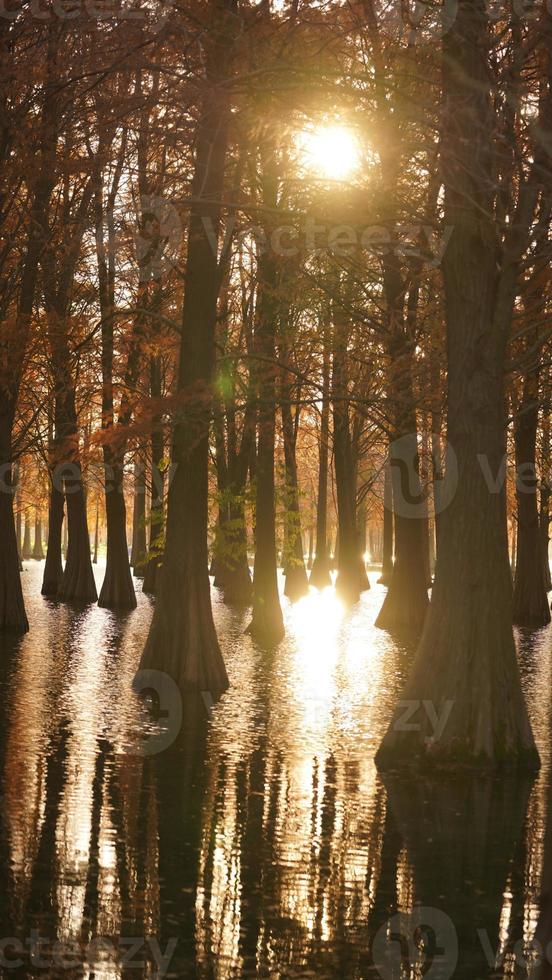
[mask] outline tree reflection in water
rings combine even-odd
[[[394,930],[412,928],[417,945],[434,940],[419,908],[436,910],[451,921],[459,948],[454,977],[528,976],[531,968],[520,966],[538,925],[537,939],[550,942],[551,828],[542,844],[549,801],[550,685],[550,632],[522,638],[522,674],[544,764],[537,783],[469,776],[432,780],[390,776],[381,782],[372,760],[409,662],[411,653],[371,626],[382,597],[376,585],[348,615],[329,593],[286,608],[288,640],[269,656],[260,652],[243,632],[248,619],[217,604],[216,611],[232,685],[207,721],[202,703],[185,704],[183,729],[173,747],[152,757],[137,751],[146,722],[143,705],[131,687],[151,609],[144,597],[135,612],[121,619],[95,607],[75,610],[33,599],[40,573],[27,572],[27,584],[36,628],[19,642],[3,644],[1,734],[3,808],[0,840],[2,937],[41,935],[46,959],[55,941],[76,942],[85,966],[73,974],[109,978],[156,975],[155,946],[140,949],[133,958],[144,966],[127,970],[121,960],[120,938],[150,939],[171,952],[167,976],[224,979],[259,976],[353,978],[383,976],[419,977],[423,968],[423,951],[403,941],[403,957],[389,974],[390,961],[378,959],[382,934],[391,953]],[[111,943],[93,966],[87,953],[98,936]],[[434,941],[432,976],[449,976]],[[54,964],[40,970],[42,976],[73,975]],[[539,906],[541,871],[546,900]]]

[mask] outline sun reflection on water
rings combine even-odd
[[[179,950],[170,975],[191,976],[195,967],[214,980],[244,980],[258,976],[368,976],[372,936],[394,910],[407,912],[420,904],[444,909],[455,922],[471,971],[457,976],[482,976],[477,929],[487,929],[490,945],[504,955],[503,977],[514,977],[513,941],[531,942],[539,914],[537,901],[542,874],[552,880],[552,848],[545,845],[543,831],[547,807],[550,722],[551,633],[523,650],[524,686],[543,751],[544,770],[530,800],[523,849],[519,849],[526,802],[517,787],[467,780],[443,789],[429,780],[379,780],[372,758],[408,668],[410,653],[372,626],[383,591],[373,583],[354,608],[346,609],[331,589],[311,592],[294,606],[285,600],[286,640],[273,652],[262,651],[245,632],[248,615],[227,609],[215,596],[215,616],[232,685],[215,709],[202,748],[187,743],[176,753],[145,761],[131,752],[141,714],[129,687],[151,611],[142,597],[136,614],[124,621],[95,608],[80,616],[42,605],[43,626],[22,640],[4,703],[9,707],[6,739],[3,747],[4,839],[12,902],[5,934],[37,926],[54,938],[74,937],[81,945],[100,935],[116,937],[129,928],[133,935],[178,937]],[[113,980],[123,975],[116,957],[83,972]],[[403,977],[415,980],[417,967]]]

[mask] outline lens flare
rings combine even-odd
[[[300,141],[304,164],[309,170],[318,172],[328,179],[335,180],[342,180],[355,171],[359,165],[360,159],[359,145],[354,133],[344,125],[336,125],[320,126],[302,134]]]

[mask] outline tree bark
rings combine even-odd
[[[299,498],[299,491],[296,456],[296,438],[298,419],[293,420],[291,410],[291,392],[285,377],[281,385],[281,407],[286,486],[286,511],[285,516],[286,526],[285,547],[285,579],[284,594],[292,601],[296,601],[308,593],[308,579],[305,567]]]
[[[35,510],[34,533],[34,540],[32,558],[40,561],[44,559],[43,543],[42,536],[42,523],[40,511],[37,507]]]
[[[96,504],[95,529],[94,533],[94,537],[93,564],[97,564],[98,560],[99,540],[99,506],[97,502]]]
[[[540,487],[539,534],[543,562],[545,587],[548,594],[552,589],[552,579],[550,569],[549,546],[550,511],[550,457],[551,447],[550,416],[550,403],[546,398],[543,405],[542,418],[541,482]]]
[[[420,481],[416,415],[412,383],[412,360],[411,343],[402,330],[398,328],[389,341],[389,402],[392,414],[392,437],[390,443],[389,464],[392,482],[392,495],[394,512],[395,558],[385,599],[376,621],[376,626],[391,631],[421,633],[428,605],[427,584],[427,512]],[[398,283],[389,289],[399,303]]]
[[[523,395],[514,422],[516,474],[517,526],[517,540],[513,603],[513,622],[518,625],[534,628],[547,625],[551,618],[547,594],[537,499],[536,444],[538,420],[538,374],[535,370],[526,377],[523,387]]]
[[[48,542],[41,594],[48,597],[57,597],[59,588],[63,573],[62,556],[61,551],[62,529],[64,517],[64,502],[63,495],[52,480],[50,487],[49,497]]]
[[[136,458],[134,466],[134,495],[133,518],[131,564],[133,568],[134,575],[138,577],[144,577],[147,557],[146,522],[146,473],[142,458]]]
[[[0,524],[3,534],[3,546],[0,550],[0,629],[23,633],[29,629],[21,587],[20,566],[13,514],[13,496],[11,491],[12,445],[12,432],[24,361],[30,334],[31,320],[35,298],[39,260],[48,235],[48,227],[46,213],[56,177],[56,152],[58,131],[56,86],[59,82],[59,67],[57,63],[57,32],[53,30],[48,34],[46,74],[43,91],[44,95],[38,126],[40,134],[40,148],[37,154],[37,180],[29,190],[30,208],[25,256],[23,263],[14,332],[6,338],[6,357],[2,374],[2,396],[0,400],[0,470],[5,475],[2,481],[10,489],[5,493],[0,492]]]
[[[387,462],[384,469],[383,532],[383,545],[382,568],[381,575],[378,580],[379,584],[388,585],[390,580],[393,567],[393,513],[392,480],[390,467]]]
[[[349,417],[349,407],[346,364],[349,329],[344,311],[336,304],[333,311],[333,347],[331,391],[333,414],[333,432],[335,479],[337,499],[339,544],[337,562],[336,592],[348,603],[353,604],[359,599],[361,587],[359,571],[358,550],[355,516],[355,483]]]
[[[189,223],[179,373],[180,406],[175,424],[173,450],[174,474],[169,488],[166,543],[161,574],[160,589],[147,642],[142,656],[141,667],[166,671],[184,691],[208,692],[214,700],[228,687],[228,681],[213,621],[208,570],[208,460],[216,315],[219,280],[216,243],[218,239],[226,153],[228,112],[226,86],[218,84],[224,76],[229,52],[224,10],[212,4],[211,8],[215,30],[210,32],[211,44],[207,49],[206,81],[198,128],[192,204]]]
[[[25,511],[25,523],[23,540],[22,551],[22,556],[23,560],[28,560],[32,558],[32,538],[31,523],[28,508]]]
[[[276,375],[275,347],[278,306],[277,292],[279,285],[275,256],[269,250],[258,255],[258,291],[255,336],[257,402],[258,406],[258,434],[256,464],[255,557],[253,581],[253,602],[252,619],[249,630],[257,642],[268,648],[277,644],[285,634],[278,590],[277,563],[274,462],[275,444]]]
[[[106,478],[105,491],[106,522],[107,528],[107,549],[106,570],[98,602],[99,607],[117,610],[132,609],[136,607],[136,597],[130,567],[126,523],[126,508],[124,494],[124,475],[123,462],[118,452],[113,452],[109,445],[104,445],[104,466]]]
[[[460,0],[454,24],[444,37],[443,79],[445,96],[442,153],[445,190],[445,224],[454,229],[443,259],[448,363],[448,439],[456,456],[457,478],[449,464],[446,475],[448,507],[442,512],[436,573],[430,608],[411,674],[375,760],[381,768],[410,763],[423,766],[536,767],[539,761],[522,693],[512,628],[512,583],[508,557],[505,488],[501,475],[506,459],[504,380],[505,352],[512,314],[519,262],[524,246],[517,219],[500,256],[493,217],[492,136],[496,128],[491,107],[487,16],[483,2]],[[446,722],[437,735],[434,720],[448,711]],[[484,476],[500,477],[492,493]],[[408,708],[408,724],[403,723]]]
[[[13,514],[13,496],[11,482],[12,472],[11,468],[4,469],[0,490],[0,531],[2,538],[2,547],[0,551],[0,630],[23,634],[29,628],[22,594],[19,559]],[[0,411],[0,458],[4,464],[11,458],[11,443],[13,418],[3,405]]]
[[[149,550],[143,585],[143,592],[153,595],[157,593],[159,571],[162,561],[164,529],[164,472],[162,465],[164,454],[164,441],[160,415],[155,415],[152,420],[151,445],[151,500],[149,530]],[[150,361],[150,392],[152,399],[160,398],[162,393],[161,376],[161,362],[159,356],[151,356]]]
[[[322,397],[319,442],[319,459],[317,505],[316,522],[316,552],[310,576],[310,584],[319,589],[323,589],[331,585],[330,564],[328,549],[327,513],[328,505],[328,466],[329,444],[330,396],[330,347],[327,326],[323,324]]]
[[[115,294],[115,268],[114,213],[115,199],[122,174],[126,149],[126,134],[122,137],[105,209],[105,222],[107,226],[107,249],[104,234],[103,174],[99,170],[95,175],[96,248],[97,254],[102,346],[101,356],[102,370],[102,416],[107,542],[106,570],[98,602],[101,607],[122,610],[136,608],[136,598],[130,568],[126,531],[126,508],[124,496],[124,462],[126,438],[115,423],[113,374]],[[132,411],[128,392],[137,378],[139,367],[139,343],[143,318],[137,316],[133,325],[125,375],[125,389],[121,399],[118,420],[122,429],[130,423]]]

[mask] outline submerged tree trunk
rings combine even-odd
[[[30,516],[27,508],[25,511],[25,523],[23,541],[22,550],[21,552],[23,560],[29,560],[32,556],[32,536]]]
[[[514,422],[516,474],[517,524],[517,542],[513,602],[513,622],[519,626],[538,627],[548,624],[551,618],[547,595],[537,498],[536,443],[538,420],[538,375],[536,371],[528,375],[523,386],[523,395]]]
[[[56,153],[58,133],[59,83],[59,66],[57,61],[59,33],[53,30],[48,33],[46,69],[41,96],[42,105],[35,122],[39,138],[35,162],[37,176],[29,188],[30,204],[24,261],[19,287],[17,313],[13,324],[2,324],[1,333],[3,353],[2,376],[2,395],[0,401],[0,467],[6,492],[0,492],[0,528],[2,535],[2,546],[0,550],[0,631],[6,630],[23,633],[29,630],[21,586],[20,565],[13,513],[12,474],[13,456],[12,433],[25,356],[29,339],[35,298],[39,260],[49,233],[47,210],[56,178]]]
[[[149,548],[143,584],[143,593],[155,595],[157,591],[159,571],[161,565],[164,542],[164,470],[162,466],[164,454],[164,442],[161,416],[155,415],[152,420],[151,445],[151,500],[149,524]],[[162,393],[161,361],[158,356],[152,356],[150,360],[150,392],[152,399],[160,398]]]
[[[483,4],[459,0],[455,21],[443,39],[445,97],[442,154],[445,189],[445,225],[454,228],[443,261],[445,291],[448,365],[448,441],[456,456],[457,472],[448,462],[446,480],[448,506],[442,512],[436,573],[431,604],[411,674],[375,760],[381,768],[409,763],[424,766],[535,767],[539,761],[522,693],[512,630],[512,584],[508,557],[504,468],[506,456],[504,381],[505,353],[516,289],[518,267],[524,245],[519,226],[507,237],[503,255],[497,254],[497,235],[493,219],[492,140],[494,121],[491,109],[487,39],[487,15]],[[527,210],[530,222],[533,209],[526,200]]]
[[[316,551],[310,577],[310,584],[322,590],[331,584],[330,567],[328,548],[327,513],[328,505],[328,465],[329,443],[330,395],[330,346],[328,338],[328,331],[324,323],[323,328],[322,398],[319,441],[319,458],[316,524]]]
[[[124,389],[119,410],[119,427],[115,422],[113,373],[115,296],[115,247],[114,212],[115,200],[123,169],[126,139],[126,134],[122,140],[104,210],[103,176],[101,172],[95,173],[95,199],[96,239],[102,346],[101,353],[102,375],[102,417],[106,523],[107,529],[106,570],[98,602],[101,607],[122,610],[136,608],[136,598],[130,568],[126,531],[126,508],[124,494],[124,464],[126,436],[123,430],[130,423],[132,412],[129,391],[135,384],[139,369],[139,343],[142,325],[141,313],[135,318],[127,359]],[[106,245],[104,224],[108,225]],[[142,294],[140,302],[146,302]]]
[[[257,273],[258,289],[255,328],[255,378],[258,432],[256,461],[255,556],[253,583],[253,602],[252,619],[249,630],[254,638],[263,646],[270,647],[279,642],[284,635],[283,617],[278,592],[274,469],[276,394],[276,339],[277,325],[281,310],[282,291],[285,287],[278,274],[278,261],[273,249],[258,250]],[[276,163],[272,156],[273,149],[265,135],[267,142],[261,146],[263,195],[263,203],[268,213],[274,215],[278,202]]]
[[[61,546],[64,515],[64,500],[63,495],[52,480],[50,487],[49,500],[48,533],[48,542],[41,594],[48,597],[57,597],[59,588],[63,573]]]
[[[285,580],[284,593],[291,601],[295,601],[308,593],[308,579],[305,567],[299,498],[299,491],[296,454],[296,439],[298,416],[293,420],[291,410],[291,392],[288,380],[284,377],[281,384],[281,408],[286,482],[285,545]],[[281,349],[282,356],[286,357],[287,351]],[[300,412],[298,406],[295,412]],[[283,371],[287,369],[284,364]]]
[[[312,525],[309,526],[308,541],[307,571],[311,571],[312,569],[314,558],[314,529]]]
[[[218,237],[227,140],[227,117],[226,86],[216,84],[223,77],[229,49],[225,30],[224,11],[212,5],[211,10],[218,29],[210,34],[212,45],[207,48],[207,79],[198,127],[194,183],[189,224],[178,387],[182,398],[174,429],[173,457],[174,473],[169,488],[166,543],[161,572],[161,583],[148,638],[141,661],[141,669],[151,668],[167,672],[183,691],[207,692],[212,699],[219,697],[229,684],[213,621],[208,570],[208,473],[209,429],[212,405],[211,383],[214,364],[214,344],[219,279],[216,249],[213,245],[213,236]]]
[[[394,525],[394,562],[385,599],[376,621],[376,626],[391,631],[419,633],[422,629],[428,604],[427,585],[427,509],[420,482],[416,416],[412,386],[412,357],[409,338],[399,329],[389,343],[389,388],[393,430],[389,455],[389,467],[391,472]],[[395,302],[401,302],[398,291]]]
[[[268,251],[258,256],[259,295],[257,302],[257,316],[255,332],[255,349],[258,360],[256,367],[258,406],[258,434],[256,464],[256,522],[252,620],[249,629],[254,638],[264,646],[273,646],[281,640],[284,634],[283,619],[278,590],[277,565],[274,464],[276,395],[275,384],[276,369],[275,356],[276,323],[278,315],[278,305],[276,294],[279,285],[275,257]]]
[[[131,564],[136,577],[143,577],[145,572],[147,556],[146,523],[146,473],[144,464],[141,458],[136,458],[134,466],[134,496],[132,542]]]
[[[21,504],[21,478],[20,467],[16,464],[13,469],[16,505],[16,510],[15,525],[18,554],[21,560],[22,542],[22,520],[23,514]]]
[[[76,460],[71,466],[71,471],[65,478],[64,482],[67,516],[67,533],[66,562],[57,597],[65,601],[80,603],[94,603],[98,597],[92,568],[86,502],[80,465]]]
[[[378,580],[379,584],[388,585],[391,577],[393,566],[393,509],[392,486],[392,478],[389,463],[386,463],[384,470],[383,530],[383,544],[382,567],[380,578]]]
[[[550,503],[551,488],[550,483],[550,461],[551,443],[550,420],[549,416],[550,410],[550,404],[547,398],[543,404],[542,419],[541,481],[540,490],[539,533],[544,573],[544,580],[547,593],[552,590],[552,579],[550,569],[549,549]]]
[[[110,445],[104,445],[104,458],[106,479],[105,496],[107,535],[107,549],[106,570],[98,602],[99,607],[121,610],[135,608],[137,603],[130,568],[126,523],[126,508],[124,494],[124,477],[123,462],[111,449]]]
[[[0,549],[0,630],[21,633],[28,631],[28,622],[24,605],[19,567],[20,567],[13,513],[13,496],[11,482],[12,470],[6,467],[11,458],[11,439],[13,420],[9,411],[4,406],[0,410],[0,460],[4,467],[2,481],[0,488],[0,531],[3,545]]]
[[[66,562],[56,595],[63,601],[85,603],[97,601],[97,592],[92,569],[85,493],[82,474],[77,415],[75,382],[68,333],[69,287],[73,277],[69,260],[63,274],[57,274],[61,284],[56,287],[55,258],[49,251],[44,259],[45,274],[49,277],[44,289],[48,318],[48,338],[51,355],[55,388],[55,404],[52,479],[56,492],[65,495],[66,519],[63,528]],[[57,561],[55,554],[58,546],[56,540],[53,545],[54,551],[53,562]],[[77,259],[78,251],[73,257],[73,265]]]
[[[97,564],[98,560],[99,542],[99,505],[100,504],[96,503],[96,509],[95,524],[94,537],[93,564]]]
[[[32,556],[33,560],[43,560],[44,556],[42,534],[42,521],[40,512],[37,507],[35,510],[34,535],[34,542]]]
[[[337,560],[337,575],[335,585],[336,591],[349,603],[355,603],[360,595],[361,585],[359,571],[358,548],[355,515],[355,482],[350,429],[346,363],[349,329],[344,311],[336,304],[334,308],[334,319],[332,381],[333,432],[335,479],[337,498],[339,546]]]

